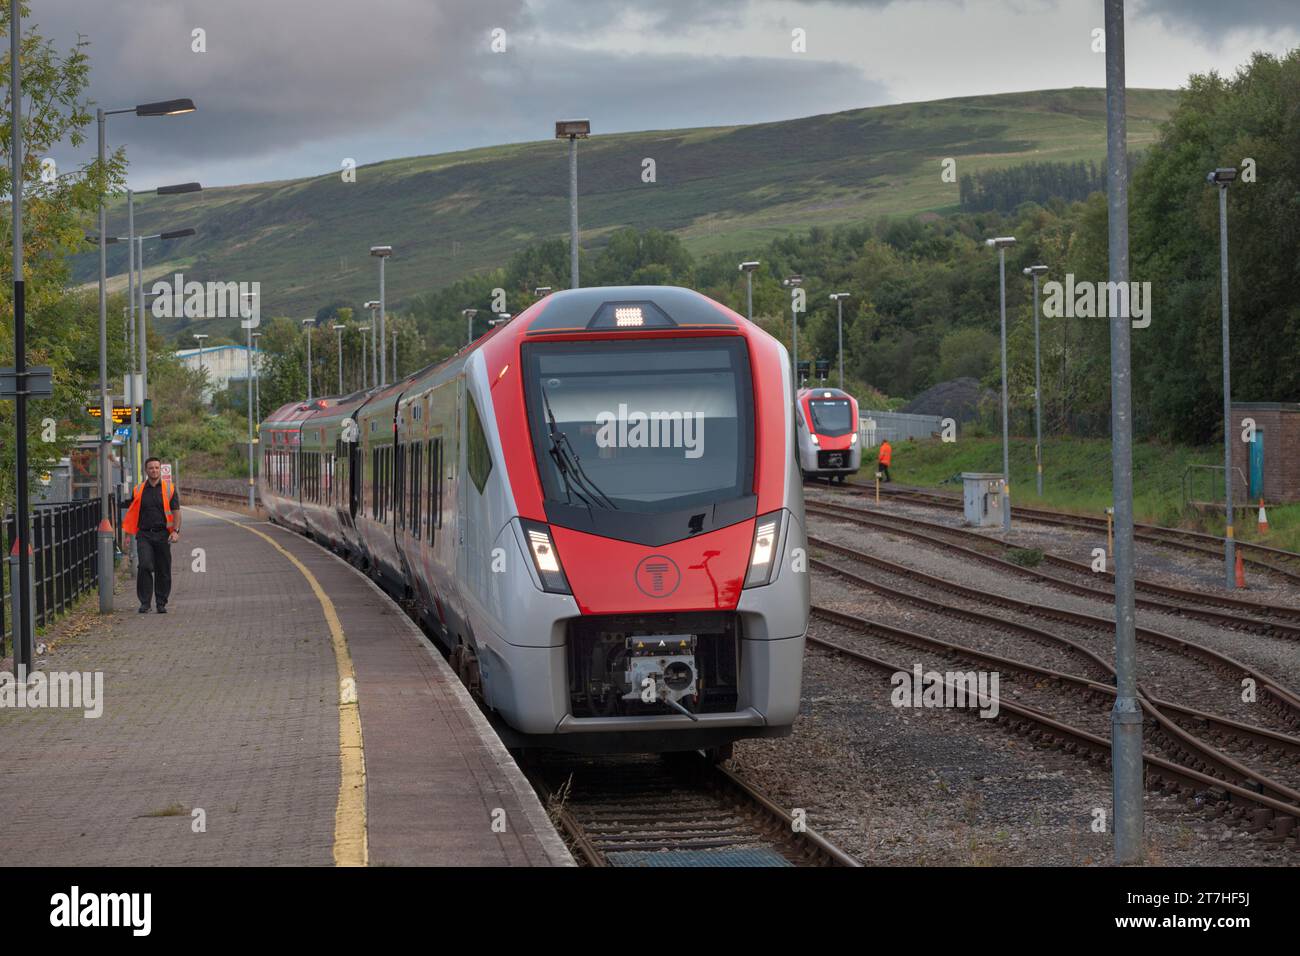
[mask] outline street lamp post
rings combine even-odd
[[[111,406],[107,376],[107,334],[106,330],[107,276],[106,246],[107,238],[107,213],[105,195],[101,192],[98,211],[99,279],[98,300],[99,310],[100,407],[99,490],[101,502],[101,520],[97,534],[99,607],[102,614],[113,611],[113,560],[114,534],[110,519],[109,480],[109,457]],[[138,116],[158,116],[175,115],[195,111],[194,103],[187,98],[136,105],[135,107],[109,110],[97,109],[97,150],[98,168],[102,172],[106,165],[106,132],[108,116],[125,113],[134,113]],[[11,30],[11,46],[18,34],[16,30]],[[13,56],[17,61],[17,51],[15,46]]]
[[[361,364],[361,387],[364,391],[368,386],[367,381],[366,337],[365,332],[372,332],[372,326],[362,326],[357,329],[361,334],[362,357]]]
[[[1222,338],[1224,441],[1226,523],[1225,532],[1225,584],[1230,590],[1235,587],[1235,554],[1232,455],[1232,442],[1230,356],[1230,327],[1228,271],[1227,188],[1237,177],[1237,168],[1218,168],[1207,175],[1207,182],[1219,188],[1221,301],[1221,328]]]
[[[747,318],[752,322],[753,318],[752,295],[752,277],[753,273],[759,266],[761,262],[754,260],[741,262],[738,266],[739,270],[745,273],[747,288]]]
[[[204,333],[195,333],[191,335],[199,342],[199,351],[198,355],[200,376],[201,374],[200,396],[202,400],[203,382],[207,379],[204,373],[203,358],[203,341],[210,336]]]
[[[343,393],[343,371],[342,348],[342,332],[347,327],[343,324],[333,324],[332,327],[338,334],[337,338],[338,342],[338,393],[341,397]]]
[[[796,390],[801,387],[798,368],[798,329],[797,290],[802,282],[802,275],[793,275],[783,280],[783,285],[791,289],[792,329],[792,365]]]
[[[1025,275],[1033,276],[1033,303],[1035,354],[1035,404],[1036,438],[1035,451],[1037,494],[1041,498],[1043,493],[1042,441],[1041,430],[1041,377],[1039,323],[1039,278],[1048,271],[1047,265],[1033,265],[1022,270]]]
[[[551,293],[553,287],[547,286],[540,286],[534,288],[534,296],[539,299]]]
[[[843,390],[844,384],[843,355],[842,305],[842,299],[850,297],[850,293],[842,292],[840,293],[832,293],[829,297],[836,302],[837,306],[838,343],[839,365],[839,387]]]
[[[385,295],[385,261],[392,253],[392,247],[387,245],[371,246],[370,255],[379,259],[379,282],[380,296],[378,302],[379,315],[378,334],[378,343],[380,348],[379,359],[379,384],[383,385],[387,384],[387,372],[384,348],[386,318]]]
[[[16,617],[13,625],[15,670],[20,681],[25,683],[34,658],[33,568],[28,559],[30,536],[28,486],[27,406],[28,392],[25,334],[25,285],[23,257],[22,212],[23,182],[22,99],[20,51],[21,43],[21,7],[18,0],[10,0],[11,170],[15,370],[17,537],[17,577],[11,579]],[[103,521],[99,538],[100,599],[101,611],[105,610],[104,547]],[[109,569],[112,561],[113,534],[110,526],[107,539]],[[105,486],[104,477],[105,447],[101,441],[101,491]],[[105,306],[101,291],[101,331],[105,326]],[[101,391],[106,389],[106,373],[101,365]],[[112,608],[110,583],[108,589],[108,611]],[[101,235],[103,220],[103,207],[101,198]],[[101,364],[106,351],[101,345]]]
[[[370,379],[370,385],[378,384],[378,362],[376,340],[376,331],[378,327],[378,321],[377,310],[379,306],[379,300],[368,300],[364,306],[371,311],[371,323],[368,328],[370,332],[370,352],[371,356]]]
[[[304,329],[306,337],[306,350],[307,394],[307,399],[309,403],[313,398],[312,379],[312,343],[311,328],[314,323],[314,319],[302,319],[301,323]]]
[[[260,424],[260,359],[253,361],[256,355],[250,355],[250,361],[252,364],[252,371],[254,386],[254,393],[255,415],[256,419]],[[252,351],[256,353],[257,345],[256,340],[263,334],[260,332],[251,332],[250,337],[250,343]]]
[[[570,221],[571,288],[575,289],[579,288],[578,211],[577,142],[581,138],[587,138],[590,134],[590,121],[585,119],[559,121],[555,122],[555,135],[557,139],[569,139]]]
[[[998,248],[999,260],[1001,332],[1001,389],[1003,452],[1003,476],[1001,500],[1003,531],[1009,533],[1011,525],[1009,481],[1009,417],[1007,367],[1007,333],[1006,310],[1005,261],[1005,250],[1016,243],[1015,237],[997,237],[986,241],[987,246]]]
[[[142,418],[144,403],[148,398],[147,318],[144,305],[143,242],[152,239],[170,240],[194,235],[196,230],[189,228],[142,236],[135,236],[133,210],[134,191],[127,190],[128,218],[128,236],[118,238],[126,238],[134,247],[133,261],[137,270],[137,280],[135,284],[139,294],[139,335]],[[201,191],[201,186],[197,181],[161,187],[153,190],[157,195],[173,195]],[[141,449],[145,458],[149,456],[150,425],[141,423]]]
[[[470,308],[468,309],[463,309],[462,314],[467,318],[467,345],[472,344],[473,340],[473,320],[478,310]]]

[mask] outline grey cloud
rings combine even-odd
[[[1157,18],[1171,28],[1182,28],[1213,41],[1227,31],[1244,28],[1283,28],[1300,29],[1300,3],[1295,0],[1238,0],[1231,2],[1224,0],[1139,0],[1130,14]]]

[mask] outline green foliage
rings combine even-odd
[[[21,47],[23,114],[23,160],[22,171],[26,352],[27,365],[50,365],[53,376],[55,396],[28,402],[29,488],[40,472],[68,453],[79,432],[99,433],[99,422],[85,414],[84,406],[98,389],[98,307],[96,297],[68,291],[69,255],[86,248],[84,239],[102,192],[122,186],[125,160],[120,150],[111,155],[102,168],[96,163],[60,172],[48,182],[41,179],[41,161],[57,144],[84,145],[92,115],[85,94],[90,73],[85,40],[60,53],[26,22]],[[0,311],[3,333],[0,337],[0,364],[13,366],[15,337],[12,285],[12,205],[0,208],[0,228],[6,238],[0,248],[0,271],[7,279],[0,287]],[[0,409],[0,498],[7,506],[16,496],[15,402],[2,401]],[[124,348],[118,335],[121,302],[108,303],[109,376],[120,376]],[[7,42],[0,60],[0,85],[5,91],[4,121],[0,129],[0,147],[11,156],[9,59]],[[14,189],[8,161],[0,170],[0,194],[10,195]],[[46,418],[56,422],[54,442],[43,442]],[[0,27],[9,34],[9,4],[0,9]]]

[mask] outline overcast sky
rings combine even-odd
[[[214,186],[338,172],[344,157],[363,164],[391,158],[551,137],[555,118],[589,116],[595,133],[760,122],[882,104],[1045,88],[1104,85],[1103,55],[1092,52],[1092,30],[1103,25],[1100,0],[456,0],[32,0],[30,20],[62,48],[82,35],[91,42],[92,98],[107,109],[180,96],[193,97],[200,111],[176,119],[112,118],[109,144],[127,146],[134,188],[195,179]],[[1256,49],[1280,53],[1300,44],[1300,0],[1128,0],[1128,85],[1176,88],[1193,72],[1234,72]],[[89,159],[70,150],[55,156],[62,167]],[[192,51],[194,29],[205,30],[206,53]],[[796,28],[806,35],[806,52],[791,49]],[[504,30],[505,52],[492,51],[494,30]]]

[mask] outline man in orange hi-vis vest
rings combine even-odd
[[[892,448],[888,440],[883,440],[880,446],[878,454],[878,470],[881,474],[885,482],[891,482],[892,480],[890,476],[889,469],[892,459]]]
[[[147,480],[137,485],[132,503],[122,521],[122,531],[135,536],[139,561],[137,581],[137,594],[140,604],[139,613],[148,613],[152,601],[156,601],[157,613],[165,613],[171,587],[171,561],[170,544],[178,540],[180,532],[180,502],[172,482],[161,479],[161,461],[151,456],[145,463]]]

